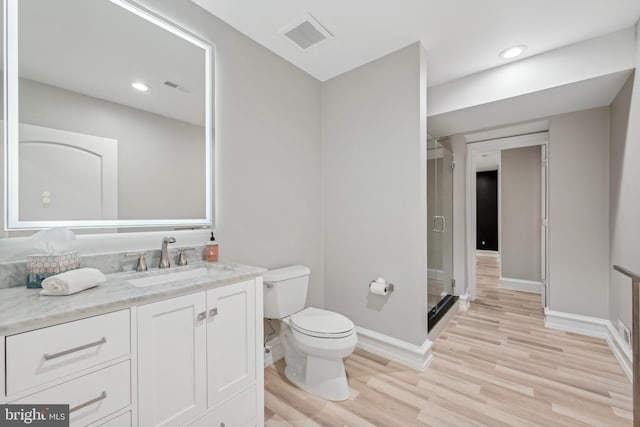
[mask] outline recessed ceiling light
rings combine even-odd
[[[142,82],[136,81],[131,84],[131,86],[135,89],[139,91],[144,92],[148,91],[150,88],[148,85]]]
[[[499,55],[501,57],[505,59],[512,59],[520,55],[526,50],[527,46],[523,45],[518,45],[516,46],[510,47],[502,51]]]

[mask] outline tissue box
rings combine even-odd
[[[26,267],[27,265],[27,288],[41,288],[41,284],[44,279],[50,276],[61,273],[65,271],[76,269],[80,267],[80,257],[79,252],[72,252],[59,255],[35,255],[27,256]]]

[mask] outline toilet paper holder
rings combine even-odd
[[[386,291],[387,296],[388,294],[394,291],[394,285],[393,283],[389,283],[383,282],[385,281],[380,282],[380,277],[369,282],[369,288],[371,292],[371,289],[372,285],[380,283],[384,284]]]

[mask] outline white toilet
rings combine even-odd
[[[338,401],[348,399],[349,389],[344,367],[343,358],[351,354],[356,347],[357,337],[353,322],[341,314],[311,307],[304,309],[310,272],[308,267],[297,265],[270,270],[264,274],[264,318],[280,319],[280,337],[284,347],[286,365],[285,370],[286,377],[299,388],[328,400]]]

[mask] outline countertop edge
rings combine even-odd
[[[267,269],[259,269],[261,270],[242,274],[229,278],[218,279],[212,281],[186,285],[184,287],[163,289],[154,294],[120,299],[102,304],[98,303],[89,308],[83,307],[76,309],[72,308],[65,312],[49,314],[44,317],[35,317],[26,321],[17,321],[14,326],[10,323],[0,326],[0,336],[9,336],[70,322],[131,308],[182,296],[210,290],[261,277]],[[65,298],[65,296],[55,296],[49,298]]]

